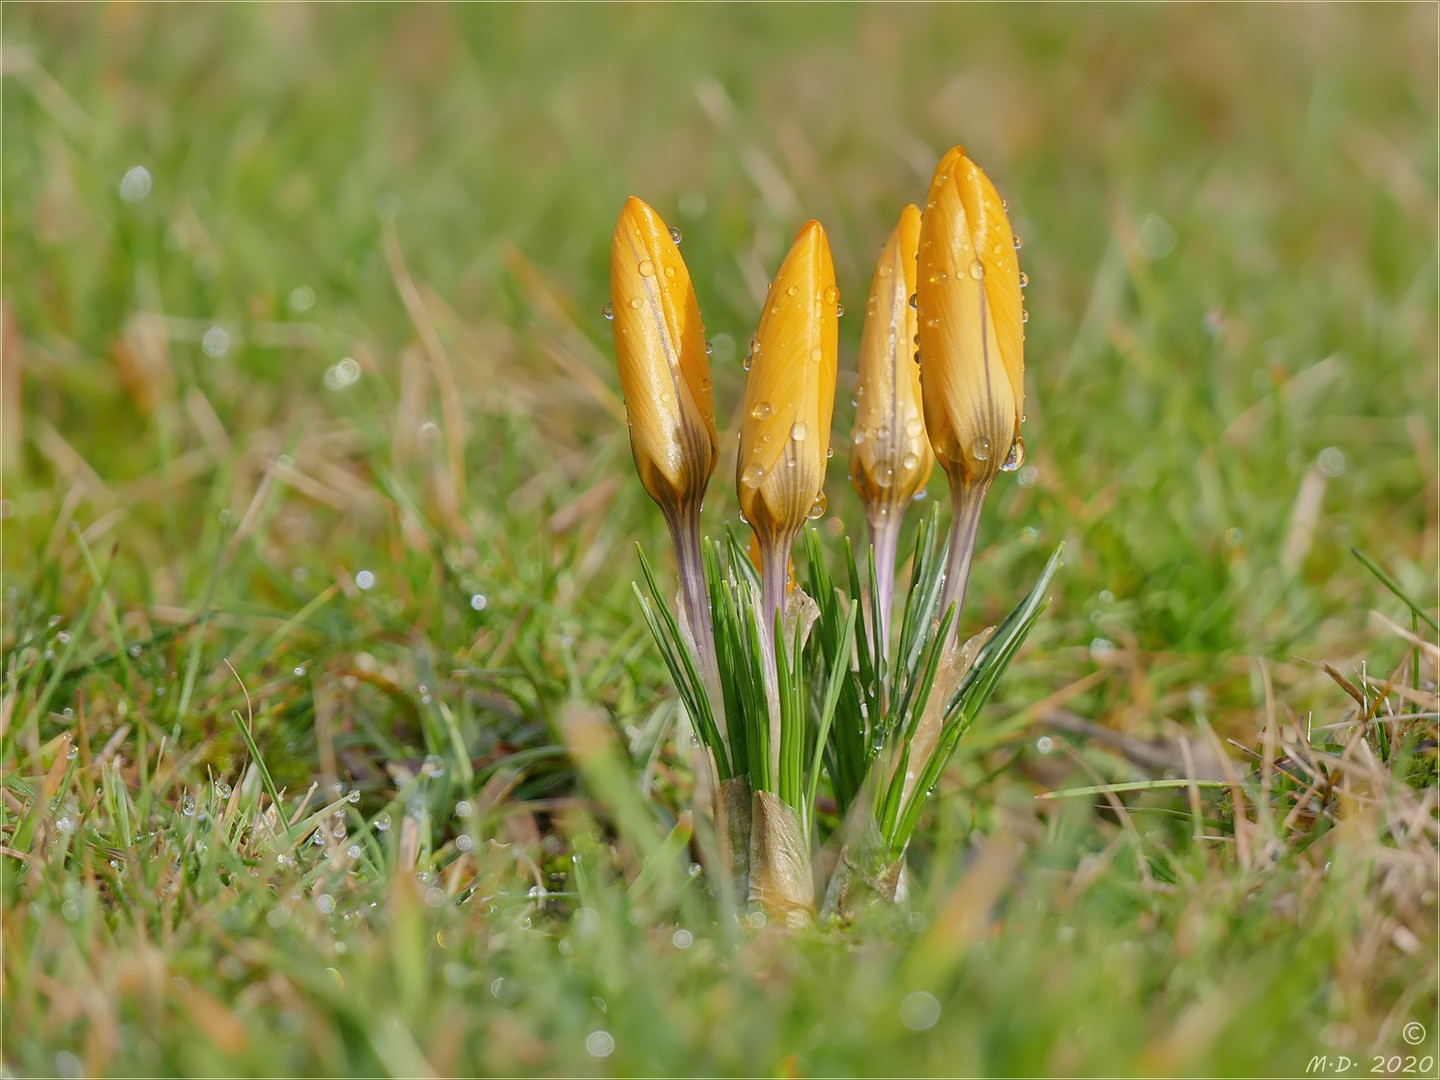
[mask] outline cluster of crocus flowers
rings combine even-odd
[[[735,477],[740,514],[754,532],[751,561],[758,563],[758,590],[733,570],[723,576],[699,532],[699,509],[717,460],[718,439],[704,330],[694,290],[674,233],[642,200],[630,198],[619,217],[612,246],[610,314],[637,472],[667,520],[677,554],[684,623],[662,623],[645,610],[688,709],[697,716],[719,772],[716,824],[723,848],[738,853],[740,895],[790,919],[815,907],[808,863],[816,782],[842,682],[853,679],[861,697],[875,693],[851,664],[855,609],[829,595],[816,597],[829,635],[817,649],[801,653],[807,626],[787,600],[793,547],[807,520],[823,516],[837,365],[840,295],[826,233],[816,220],[803,225],[768,289],[752,346],[739,427]],[[865,648],[885,673],[901,520],[939,462],[951,486],[953,515],[942,590],[937,560],[929,564],[934,583],[924,617],[933,679],[939,652],[951,653],[984,499],[997,472],[1020,464],[1023,395],[1022,276],[1005,205],[980,169],[957,146],[938,165],[923,209],[905,207],[875,266],[862,332],[849,472],[865,510],[875,574]],[[906,717],[888,717],[885,690],[849,722],[869,763],[878,752],[878,733],[905,733],[906,775],[921,775],[941,737],[936,727],[917,761],[907,755],[918,726]],[[947,689],[929,708],[935,725],[959,715]],[[828,668],[827,687],[807,686],[803,655]],[[903,695],[919,709],[929,691]],[[908,779],[901,802],[911,803]],[[958,670],[953,658],[938,669]]]

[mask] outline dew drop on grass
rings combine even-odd
[[[671,939],[673,946],[679,949],[688,949],[693,943],[693,933],[682,927],[676,929],[672,935]]]
[[[361,854],[361,847],[357,844],[351,844],[347,850],[347,855],[352,859],[358,859]]]
[[[899,1008],[900,1020],[905,1027],[913,1031],[923,1031],[933,1027],[940,1017],[941,1008],[938,1000],[934,995],[924,991],[916,991],[907,995],[901,1002]]]
[[[134,203],[141,201],[149,195],[153,186],[153,179],[149,170],[144,165],[135,165],[125,172],[120,182],[119,189],[120,196],[125,202]]]
[[[232,788],[228,783],[222,782],[217,782],[214,787],[216,795],[220,798],[225,799],[229,798],[232,793]]]
[[[607,320],[614,320],[614,309],[612,303],[607,300],[602,307],[602,315]]]
[[[423,775],[433,778],[443,776],[445,772],[445,766],[443,760],[439,755],[432,754],[425,757],[422,767],[422,771]]]
[[[183,799],[181,808],[184,815],[193,817],[196,812],[196,801],[194,797],[190,795],[186,795]]]
[[[473,611],[483,611],[488,605],[488,599],[484,594],[476,593],[471,596],[469,603]]]
[[[363,591],[367,591],[374,586],[376,579],[374,573],[368,570],[360,570],[355,575],[354,581],[357,587]]]
[[[1036,741],[1035,748],[1041,754],[1048,754],[1052,752],[1053,748],[1053,739],[1049,736],[1040,736]]]

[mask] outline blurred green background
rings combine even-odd
[[[683,752],[653,741],[670,691],[635,621],[633,541],[664,557],[663,527],[630,468],[609,324],[603,318],[611,234],[623,198],[646,198],[683,236],[712,344],[717,407],[726,440],[705,513],[711,532],[734,523],[733,438],[749,337],[769,278],[809,217],[828,229],[843,297],[839,398],[827,534],[863,532],[844,476],[851,408],[847,404],[872,262],[905,202],[921,201],[938,156],[962,142],[1008,201],[1027,275],[1027,468],[996,484],[982,528],[966,623],[995,622],[1026,589],[1054,543],[1068,544],[1054,604],[951,773],[934,828],[934,902],[972,830],[1035,815],[1031,795],[1092,777],[1036,743],[1050,706],[1121,733],[1194,734],[1196,720],[1250,746],[1268,712],[1336,718],[1346,699],[1309,659],[1388,672],[1410,653],[1367,620],[1371,608],[1411,626],[1409,614],[1348,553],[1358,545],[1425,604],[1436,592],[1436,8],[1432,5],[3,5],[3,572],[7,767],[43,774],[78,708],[98,746],[122,728],[141,765],[163,738],[183,755],[160,799],[211,770],[229,776],[242,750],[229,711],[254,708],[254,729],[276,778],[355,784],[371,809],[394,793],[389,764],[451,751],[494,764],[519,748],[544,754],[572,697],[601,706],[644,759],[646,786],[670,810],[689,789]],[[1285,941],[1259,923],[1168,984],[1170,955],[1116,960],[1132,931],[1130,877],[1055,968],[1032,1030],[987,1026],[984,1014],[913,1057],[863,1024],[850,1032],[800,991],[783,1021],[752,1009],[739,1046],[715,1038],[685,1068],[772,1071],[802,1030],[814,1069],[1016,1071],[1302,1068],[1282,1034],[1312,1020],[1336,1024],[1325,1046],[1373,1046],[1415,970],[1374,961],[1377,982],[1351,996],[1315,991],[1349,941],[1343,926],[1312,955],[1277,947],[1263,973],[1243,967],[1256,942]],[[516,1033],[473,1020],[486,1068],[592,1068],[581,1030],[587,1005],[566,960],[556,1003],[534,1029],[566,1033],[555,1055],[530,1061]],[[404,1068],[405,1056],[347,1057],[318,1036],[309,1057],[207,1057],[162,1037],[121,1070]],[[657,984],[652,1012],[610,1063],[619,1071],[681,1068],[683,1040],[643,1056],[644,1032],[685,995],[698,1009],[680,1028],[737,1009],[734,983],[702,999],[712,966]],[[1054,959],[1011,938],[1014,976],[973,966],[943,993],[947,1025],[976,997],[1019,1009]],[[1239,1012],[1169,1027],[1190,1003],[1229,987],[1215,968],[1228,955],[1247,973],[1275,1031],[1248,1031]],[[808,987],[818,996],[844,960],[779,954],[745,975]],[[532,759],[516,800],[565,796],[576,778],[558,756]],[[1056,860],[1071,867],[1118,831],[1109,821],[1068,830]],[[67,1020],[28,1029],[49,1066]],[[265,1028],[289,998],[262,999],[245,1022]],[[416,1032],[450,1014],[406,999]]]

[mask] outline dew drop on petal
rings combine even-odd
[[[654,276],[656,271],[653,261],[647,258],[641,261],[638,265],[638,269],[640,274],[645,277]]]
[[[971,449],[971,454],[974,459],[978,461],[985,461],[989,459],[991,455],[991,443],[988,437],[982,436],[976,440]]]
[[[607,320],[614,320],[614,309],[612,304],[610,301],[606,301],[602,308],[602,315]]]
[[[1001,467],[1002,471],[1010,472],[1018,470],[1025,461],[1025,446],[1023,437],[1017,437]]]
[[[807,435],[807,430],[806,425],[802,422],[798,421],[792,425],[790,432],[790,437],[796,441],[803,441]]]
[[[904,430],[907,437],[913,439],[918,438],[924,433],[924,427],[923,422],[918,416],[914,416],[906,422]]]
[[[983,278],[985,274],[985,270],[983,264],[977,259],[971,261],[969,268],[969,272],[972,278],[978,280]]]
[[[751,411],[752,417],[758,421],[763,421],[767,419],[772,415],[773,409],[769,402],[765,401],[761,401],[754,406]]]
[[[681,243],[683,239],[683,233],[678,227],[670,226],[668,230],[671,240],[677,245]]]
[[[817,520],[825,514],[828,504],[827,497],[823,491],[818,493],[807,515],[810,520]]]
[[[631,308],[637,310],[641,307],[642,303],[641,299],[638,297],[634,297],[630,302]]]
[[[745,467],[741,474],[741,480],[743,484],[752,487],[758,487],[764,476],[764,470],[762,466],[757,463],[752,463]]]
[[[1028,274],[1022,271],[1019,275],[1019,285],[1022,289],[1027,287],[1029,283]]]

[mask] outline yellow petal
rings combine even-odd
[[[851,437],[851,478],[872,519],[903,507],[926,483],[935,462],[924,424],[918,365],[914,362],[917,313],[909,299],[915,293],[920,222],[919,208],[908,204],[883,249],[874,272],[861,339],[856,390],[856,420]]]
[[[737,468],[737,485],[742,512],[754,529],[765,551],[779,539],[793,537],[820,502],[826,471],[835,388],[839,297],[830,250],[823,228],[814,220],[804,225],[772,282],[756,336],[745,393]]]
[[[925,420],[935,454],[952,478],[988,482],[1005,462],[1018,436],[1023,404],[1023,338],[1020,278],[1013,234],[1000,197],[984,173],[957,146],[944,157],[935,171],[920,229],[917,287],[918,327]]]
[[[718,443],[704,330],[690,275],[665,222],[643,201],[632,196],[622,209],[613,238],[611,260],[611,304],[616,353],[637,471],[648,493],[667,511],[700,500],[715,466]]]

